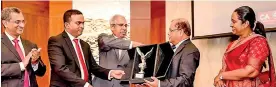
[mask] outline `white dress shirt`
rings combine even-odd
[[[82,79],[84,79],[84,72],[83,67],[79,59],[79,56],[77,52],[76,45],[74,41],[74,39],[78,39],[78,43],[81,50],[82,55],[84,55],[82,50],[82,46],[80,44],[80,39],[76,38],[69,33],[65,30],[65,31],[69,37],[71,42],[72,42],[73,46],[79,61],[78,61],[80,66],[81,76]],[[84,86],[84,87],[88,87],[90,85],[87,81]],[[83,57],[84,63],[86,64],[85,61],[86,63],[84,56]],[[89,76],[89,71],[88,74]],[[86,65],[86,66],[87,66],[88,65]]]
[[[23,54],[24,58],[26,57],[24,47],[22,43],[22,41],[19,35],[17,39],[18,40],[18,44]],[[13,38],[10,34],[5,31],[5,35],[6,34],[8,38],[11,42],[13,45],[14,47],[15,43],[12,41],[16,38]],[[36,71],[38,68],[38,63],[33,64],[33,62],[31,65],[33,70]],[[23,62],[19,62],[19,64],[21,71],[24,71],[25,69]],[[29,83],[30,85],[30,82]]]
[[[18,43],[21,50],[24,56],[25,59],[25,51],[23,46],[22,41],[19,35],[17,39],[18,41],[19,39]],[[5,35],[6,34],[8,38],[11,42],[13,45],[14,47],[15,43],[12,41],[16,38],[13,38],[10,34],[5,31]],[[38,68],[38,63],[34,63],[36,64],[31,64],[34,71],[36,71]],[[21,62],[19,63],[21,71],[24,71],[25,69],[23,62]]]
[[[76,38],[69,33],[65,30],[65,31],[69,37],[71,42],[72,42],[73,46],[79,60],[79,57],[76,49],[76,45],[74,41],[72,40],[77,39],[79,38],[77,38]],[[80,60],[79,62],[81,73],[81,78],[84,79],[84,72],[82,67],[83,67],[81,63],[80,64]],[[108,76],[108,80],[111,80],[113,78],[111,77],[110,76],[110,75],[112,71],[113,70],[110,70]],[[84,55],[82,49],[81,45],[80,44],[80,38],[78,41],[78,42],[80,46],[79,46],[81,50],[82,55]],[[84,86],[84,87],[88,87],[90,85],[87,81]],[[85,65],[86,63],[85,62],[87,61],[84,61]],[[82,57],[84,58],[84,56]],[[86,59],[82,59],[84,60]],[[88,73],[89,75],[89,72]]]

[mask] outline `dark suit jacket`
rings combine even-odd
[[[1,68],[1,87],[22,87],[24,84],[24,72],[26,71],[21,71],[19,64],[19,62],[23,62],[22,61],[14,46],[5,33],[4,32],[1,36]],[[35,75],[39,76],[43,76],[44,75],[46,70],[46,66],[43,63],[39,57],[38,64],[38,69],[35,71],[33,70],[30,62],[32,61],[30,60],[28,65],[24,68],[28,71],[29,75],[30,85],[32,87],[38,87],[36,80],[36,76]],[[32,43],[29,41],[21,38],[22,43],[24,48],[25,54],[26,56],[33,48],[37,48],[37,45]]]
[[[200,53],[196,46],[195,46],[189,39],[181,43],[174,53],[170,68],[167,75],[166,79],[160,81],[160,86],[163,87],[193,87],[193,83],[195,75],[196,70],[199,64],[200,54]]]
[[[129,40],[127,40],[116,38],[112,35],[108,35],[104,33],[103,33],[98,36],[98,44],[100,53],[99,54],[100,66],[101,66],[105,68],[110,69],[123,70],[127,65],[129,61],[129,56],[127,50],[129,48],[131,41]],[[93,86],[96,87],[120,87],[124,85],[120,84],[120,81],[115,79],[109,80],[105,80],[95,77],[93,81]],[[119,57],[119,49],[121,49],[122,50],[120,58]],[[129,86],[128,82],[127,84],[123,86]]]
[[[48,43],[48,51],[51,67],[51,77],[50,86],[65,87],[82,87],[84,86],[86,82],[82,79],[81,78],[81,72],[77,55],[74,49],[73,44],[70,39],[66,32],[65,31],[60,34],[56,36],[50,37]],[[89,76],[89,82],[91,85],[91,78],[92,80],[91,73],[92,73],[96,76],[101,78],[106,79],[108,78],[108,74],[110,70],[100,67],[95,61],[92,55],[89,44],[85,42],[82,40],[80,40],[80,44],[82,48],[83,54],[87,68]]]

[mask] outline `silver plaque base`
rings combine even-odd
[[[135,78],[144,78],[144,73],[136,73],[135,76]]]

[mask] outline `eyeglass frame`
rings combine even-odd
[[[113,25],[117,25],[121,27],[124,26],[125,27],[129,27],[129,24],[125,24],[121,23],[122,24],[110,24]]]
[[[18,25],[21,23],[25,25],[27,22],[24,20],[19,20],[13,21],[9,20],[8,22],[17,24]]]
[[[169,32],[173,32],[177,30],[183,30],[181,29],[173,29],[169,28]]]

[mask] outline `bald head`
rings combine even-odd
[[[125,37],[127,33],[127,29],[128,25],[126,20],[124,16],[117,14],[113,16],[112,17],[110,20],[110,28],[113,34],[114,35],[119,38],[124,38]]]
[[[112,17],[110,20],[110,24],[117,24],[118,22],[118,21],[122,20],[126,20],[125,17],[125,16],[117,14],[113,16]]]

